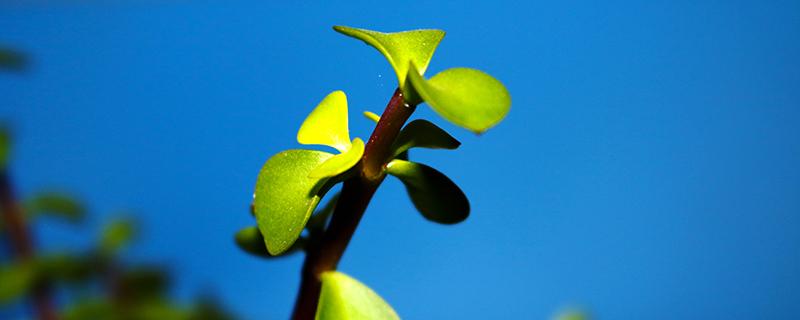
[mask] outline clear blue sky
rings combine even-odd
[[[253,223],[247,211],[257,173],[268,156],[297,146],[293,136],[305,116],[329,91],[344,89],[350,100],[352,133],[365,139],[371,124],[357,114],[362,110],[381,111],[397,82],[388,64],[375,50],[330,30],[335,23],[388,31],[440,27],[448,32],[432,62],[428,74],[459,65],[483,69],[503,81],[513,95],[513,107],[506,121],[480,138],[448,124],[422,105],[415,116],[430,119],[451,131],[464,145],[456,152],[417,150],[411,157],[440,169],[460,184],[472,201],[473,212],[467,222],[450,227],[431,224],[415,212],[399,182],[390,179],[380,188],[344,258],[341,269],[373,287],[407,319],[545,319],[563,306],[582,305],[601,319],[795,319],[800,312],[800,22],[798,1],[717,1],[505,3],[399,3],[378,5],[352,2],[274,6],[255,2],[168,1],[181,4],[53,4],[0,4],[0,43],[29,52],[33,65],[23,74],[0,74],[0,117],[14,125],[18,138],[13,172],[24,193],[53,185],[75,191],[90,203],[95,218],[79,232],[53,224],[37,230],[48,248],[87,244],[86,236],[116,209],[134,209],[147,232],[130,252],[131,259],[169,263],[176,278],[176,295],[187,299],[198,291],[213,291],[245,319],[279,319],[288,317],[298,285],[299,256],[267,262],[240,253],[231,241],[234,231]]]

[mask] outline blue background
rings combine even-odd
[[[800,34],[800,4],[796,1],[717,1],[506,3],[353,3],[278,5],[239,1],[119,4],[7,3],[0,5],[0,43],[29,52],[33,63],[24,74],[0,73],[0,116],[13,125],[18,136],[13,171],[22,193],[54,186],[74,191],[90,203],[94,215],[89,225],[78,230],[57,224],[42,225],[37,231],[45,247],[54,248],[88,244],[95,229],[118,209],[135,210],[145,230],[129,259],[168,263],[176,278],[176,295],[184,299],[210,290],[245,319],[288,318],[298,283],[301,256],[266,262],[243,254],[232,243],[233,232],[253,222],[247,211],[257,173],[265,160],[282,149],[297,148],[295,133],[307,113],[331,90],[348,92],[352,135],[367,138],[371,123],[358,114],[363,110],[382,111],[396,84],[394,73],[377,51],[331,30],[336,23],[391,32],[422,27],[447,30],[427,74],[460,65],[485,70],[505,83],[513,96],[513,108],[505,121],[480,138],[447,123],[422,105],[414,116],[430,119],[452,132],[464,143],[457,152],[418,150],[411,157],[440,169],[461,185],[472,201],[472,217],[457,226],[434,225],[415,212],[399,182],[388,179],[375,197],[341,264],[341,269],[373,287],[407,319],[500,318],[545,319],[564,306],[583,306],[599,319],[795,319],[800,312]]]

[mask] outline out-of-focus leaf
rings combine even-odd
[[[132,220],[128,219],[118,219],[113,221],[112,221],[105,226],[102,232],[100,240],[100,250],[105,254],[110,255],[115,253],[128,245],[133,239],[137,233],[136,223]]]
[[[345,93],[341,91],[334,91],[325,97],[313,111],[306,118],[297,134],[297,140],[300,144],[323,145],[330,146],[342,152],[346,152],[350,148],[351,142],[349,134],[348,121],[347,99]]]
[[[455,149],[460,146],[460,142],[438,126],[426,120],[418,119],[411,122],[404,127],[399,134],[397,139],[392,147],[394,151],[393,158],[413,147],[419,147],[435,149]]]
[[[588,314],[580,310],[576,309],[570,309],[563,311],[556,315],[553,319],[554,320],[588,320],[589,318]]]
[[[336,176],[346,171],[356,165],[363,155],[365,146],[363,141],[359,138],[355,138],[352,143],[351,147],[343,153],[334,156],[328,159],[312,170],[309,174],[309,178],[327,178]]]
[[[61,315],[64,320],[73,320],[102,319],[113,320],[121,318],[119,314],[114,310],[114,306],[109,301],[101,299],[84,299],[86,300],[81,300],[67,307],[65,311]]]
[[[188,320],[232,320],[236,318],[222,307],[217,300],[207,297],[201,298],[195,303]]]
[[[61,192],[43,192],[35,195],[25,202],[24,206],[26,214],[30,217],[44,216],[45,215],[61,218],[67,221],[75,223],[82,221],[85,214],[85,210],[82,204],[72,196]]]
[[[380,119],[380,115],[377,114],[369,111],[364,111],[363,114],[366,118],[376,123],[378,123]]]
[[[409,78],[415,90],[433,110],[450,122],[479,134],[498,124],[510,110],[511,98],[507,90],[502,83],[482,71],[466,68],[452,68],[439,73],[428,80],[424,79],[421,74],[412,70],[409,74]]]
[[[324,272],[321,277],[322,283],[322,288],[319,303],[315,319],[320,320],[381,320],[400,319],[397,314],[388,303],[372,290],[365,285],[343,273],[335,271]]]
[[[393,68],[398,78],[399,87],[405,91],[405,83],[409,69],[409,64],[412,63],[417,66],[419,74],[424,74],[427,67],[437,46],[444,36],[445,32],[441,30],[429,29],[407,31],[391,33],[385,33],[374,31],[343,26],[334,26],[334,30],[341,33],[363,41],[367,44],[377,49],[389,62]]]
[[[387,172],[401,180],[405,186],[414,205],[422,214],[426,218],[432,221],[445,224],[453,224],[463,221],[468,217],[470,209],[468,199],[456,184],[443,174],[428,166],[413,162],[396,159],[387,164]]]
[[[29,263],[14,263],[12,264],[0,266],[0,306],[12,302],[28,293],[36,283],[36,271],[34,266]]]
[[[164,296],[168,286],[168,278],[166,273],[162,270],[158,268],[150,266],[144,266],[128,270],[122,273],[118,280],[119,291],[124,293],[124,298],[133,301],[141,301],[147,299],[151,299]]]
[[[333,156],[329,153],[310,150],[288,150],[275,155],[264,164],[258,177],[254,198],[256,216],[259,229],[264,237],[267,248],[271,255],[278,255],[289,249],[302,232],[306,223],[320,201],[322,188],[327,179],[321,178],[309,178],[309,172]]]
[[[12,141],[10,130],[4,126],[0,125],[0,169],[4,169],[7,167],[10,156],[11,151]]]
[[[235,236],[235,241],[239,248],[248,253],[257,256],[265,258],[271,258],[287,256],[288,254],[302,250],[305,243],[304,239],[301,237],[286,251],[282,255],[276,256],[270,255],[265,245],[265,241],[258,227],[246,227],[237,232]]]
[[[93,273],[95,266],[92,261],[87,258],[71,254],[62,253],[40,256],[36,260],[37,271],[40,277],[48,279],[50,282],[55,280],[73,283],[76,283],[87,280]]]
[[[164,299],[147,299],[149,300],[139,302],[133,310],[127,311],[130,313],[125,315],[125,320],[151,319],[182,320],[188,319],[189,315],[189,311],[182,307],[171,303]]]
[[[24,69],[27,64],[27,60],[26,56],[22,53],[18,51],[12,49],[6,48],[0,48],[0,69],[3,69],[15,71],[20,71]]]

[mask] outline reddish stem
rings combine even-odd
[[[405,104],[402,91],[398,88],[394,93],[366,145],[364,155],[357,166],[361,174],[345,181],[329,225],[320,239],[314,239],[309,244],[306,258],[303,265],[301,283],[292,318],[296,320],[314,319],[322,286],[320,277],[323,272],[335,270],[349,243],[373,195],[385,177],[384,168],[391,156],[391,147],[404,124],[415,110],[415,106]]]

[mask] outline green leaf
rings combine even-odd
[[[10,157],[12,141],[11,137],[10,130],[4,126],[0,124],[0,169],[4,169],[7,165]]]
[[[453,224],[463,221],[468,217],[470,209],[468,200],[462,191],[448,177],[436,170],[425,165],[403,160],[396,159],[387,164],[387,172],[401,180],[405,186],[414,205],[422,214],[426,218],[432,221],[445,224]]]
[[[363,154],[365,146],[363,141],[359,138],[355,138],[352,143],[351,147],[343,153],[334,156],[322,163],[309,173],[309,178],[324,178],[337,176],[351,168],[360,160]]]
[[[369,111],[364,111],[363,114],[366,118],[376,123],[378,123],[380,119],[380,115],[377,114]]]
[[[67,194],[59,192],[45,192],[36,195],[26,201],[24,205],[26,214],[30,217],[35,217],[43,215],[47,215],[62,218],[73,223],[82,221],[85,214],[85,210],[82,204],[73,197]]]
[[[36,279],[36,275],[35,268],[29,263],[14,263],[9,265],[0,266],[0,294],[0,305],[10,303],[28,293],[35,283]]]
[[[90,259],[72,254],[62,253],[55,253],[37,257],[35,261],[36,263],[37,274],[48,282],[56,281],[56,280],[65,282],[78,283],[89,279],[95,269],[95,264]]]
[[[574,309],[570,309],[561,312],[552,319],[557,320],[588,320],[589,316],[584,312],[580,310]]]
[[[105,254],[112,254],[127,246],[135,236],[137,232],[135,221],[128,219],[118,219],[107,224],[103,229],[100,240],[100,250]]]
[[[389,61],[396,73],[400,88],[404,88],[406,79],[409,72],[409,63],[416,65],[420,74],[424,74],[435,50],[445,34],[443,30],[426,29],[407,31],[392,33],[385,33],[374,31],[343,26],[334,26],[334,30],[341,33],[363,41],[367,44],[377,49]]]
[[[114,309],[114,307],[111,302],[99,299],[84,299],[72,304],[66,308],[62,315],[63,319],[68,320],[102,319],[112,320],[113,319],[119,319],[119,314]]]
[[[275,155],[265,163],[258,177],[254,198],[256,216],[259,229],[264,237],[269,254],[278,255],[289,249],[302,232],[307,221],[321,199],[320,191],[327,178],[309,178],[310,172],[334,155],[329,153],[310,150],[288,150]]]
[[[270,255],[266,248],[264,238],[258,228],[258,227],[245,227],[235,234],[235,241],[239,248],[248,253],[263,258],[273,258],[277,256]],[[277,257],[286,256],[289,253],[298,251],[302,249],[305,243],[304,239],[301,237],[282,255]]]
[[[411,122],[404,127],[399,134],[397,139],[392,147],[394,151],[393,157],[396,157],[409,149],[415,147],[419,147],[435,149],[455,149],[460,146],[460,142],[438,126],[426,120],[418,119]]]
[[[139,266],[125,271],[119,278],[119,290],[126,293],[129,299],[135,301],[139,301],[156,297],[161,297],[167,292],[168,286],[168,276],[165,271],[157,267],[151,266]]]
[[[25,55],[21,52],[13,49],[7,48],[0,48],[0,69],[5,69],[15,71],[20,71],[26,68],[27,63],[27,59]]]
[[[315,319],[320,320],[380,320],[399,319],[399,317],[393,309],[377,294],[372,290],[360,282],[343,273],[335,271],[331,271],[321,274],[322,286],[319,303]]]
[[[466,68],[452,68],[441,72],[426,81],[419,72],[409,72],[409,78],[415,90],[434,111],[452,123],[477,133],[481,133],[494,126],[502,120],[510,110],[511,102],[510,95],[504,86],[499,81],[482,71]]]
[[[341,91],[334,91],[326,96],[304,121],[297,134],[297,140],[300,144],[323,145],[330,146],[342,152],[346,152],[350,148],[351,142],[349,137],[347,105],[347,99],[345,93]]]

